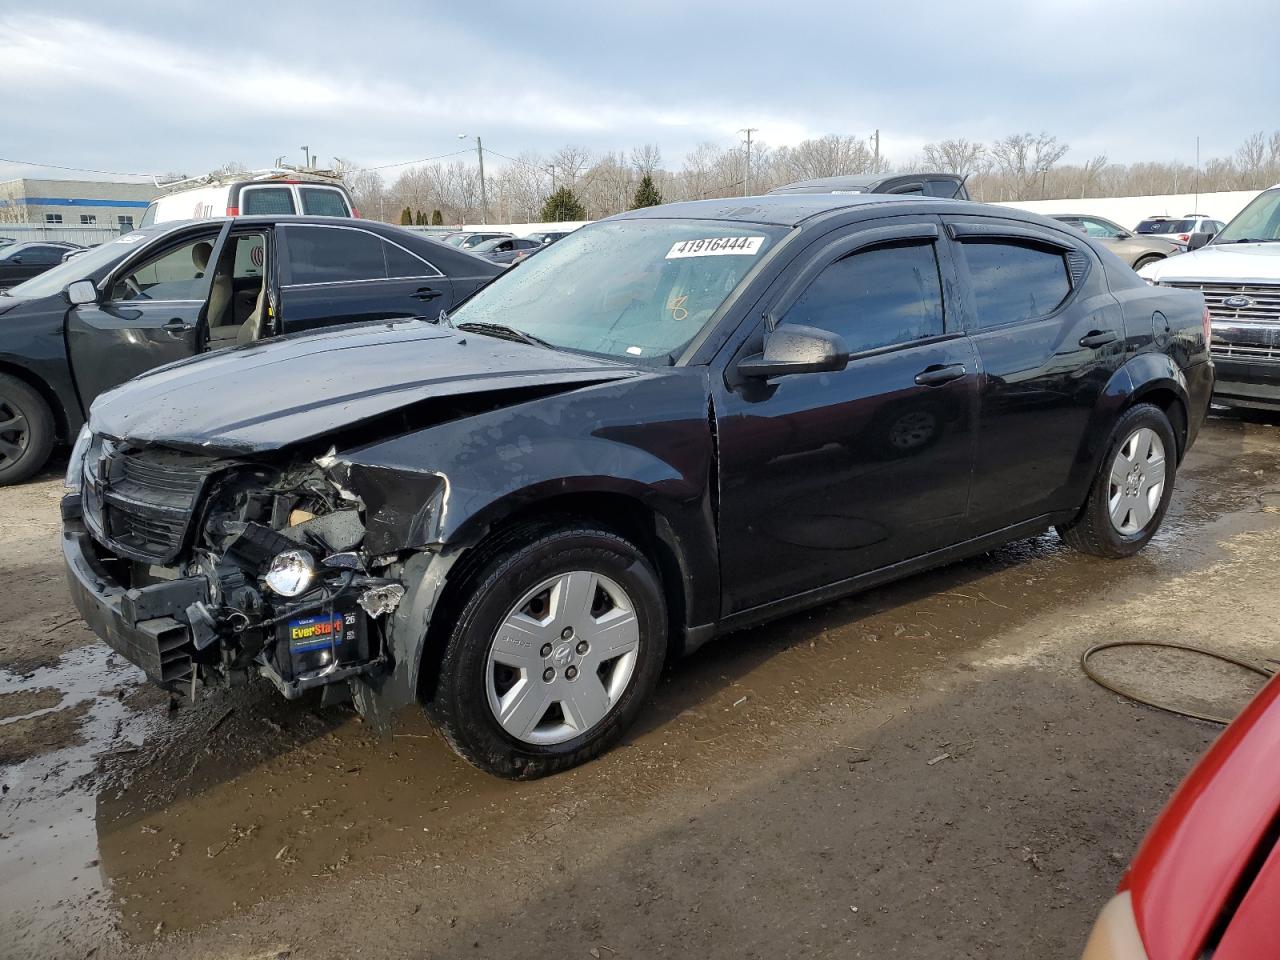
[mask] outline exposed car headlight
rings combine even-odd
[[[92,434],[87,424],[80,430],[72,449],[66,475],[64,479],[64,487],[70,491],[76,492],[80,490],[83,478],[83,461],[92,441]]]
[[[264,579],[266,586],[274,593],[283,597],[295,597],[307,592],[315,581],[316,571],[314,560],[310,554],[301,550],[289,550],[279,554],[273,559]]]

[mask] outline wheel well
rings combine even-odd
[[[1180,397],[1172,389],[1157,387],[1134,396],[1133,403],[1149,403],[1160,408],[1168,418],[1173,428],[1178,445],[1178,461],[1180,462],[1186,447],[1188,421],[1186,408]]]
[[[418,689],[420,698],[433,697],[449,629],[465,604],[467,587],[496,551],[508,547],[531,528],[586,522],[627,538],[643,552],[657,571],[667,604],[668,636],[668,656],[682,647],[687,626],[686,581],[677,552],[660,531],[660,518],[640,501],[620,493],[577,493],[547,498],[514,511],[489,527],[481,538],[462,552],[447,574],[439,598],[431,614],[421,652]]]
[[[58,437],[63,442],[70,440],[67,414],[55,392],[44,380],[34,375],[26,368],[0,360],[0,374],[8,375],[25,383],[38,393],[48,405],[52,413]]]

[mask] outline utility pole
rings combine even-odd
[[[1200,190],[1200,137],[1196,136],[1196,166],[1195,189],[1195,201],[1193,209],[1193,214],[1198,214],[1198,197]]]
[[[739,132],[745,133],[746,159],[744,181],[744,196],[751,196],[751,155],[752,133],[758,132],[758,128],[742,128]]]
[[[309,169],[311,166],[311,156],[309,146],[304,145],[300,148],[304,151],[305,162],[304,160],[304,169]]]
[[[484,169],[482,144],[480,135],[475,137],[478,160],[480,186],[481,212],[481,223],[487,226],[487,199]],[[468,135],[461,132],[458,136],[459,139],[465,139]]]
[[[880,165],[880,132],[877,128],[872,136],[874,147],[873,154],[874,172],[878,173]]]

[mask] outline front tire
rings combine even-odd
[[[0,486],[22,482],[30,478],[46,464],[55,442],[55,427],[53,415],[48,405],[40,395],[26,383],[12,376],[0,374]]]
[[[1149,254],[1141,257],[1133,263],[1132,268],[1135,272],[1140,270],[1145,267],[1167,258],[1159,254]]]
[[[460,756],[487,772],[510,779],[535,779],[592,759],[617,740],[637,716],[657,682],[667,649],[666,608],[657,573],[642,551],[623,537],[590,525],[577,523],[555,528],[529,526],[493,552],[464,584],[466,596],[445,648],[434,696],[426,703],[427,714]]]
[[[1176,470],[1177,448],[1172,426],[1163,411],[1151,404],[1137,404],[1124,413],[1115,427],[1098,475],[1080,514],[1069,523],[1057,526],[1063,541],[1084,552],[1108,558],[1127,558],[1142,550],[1158,530],[1171,500]]]

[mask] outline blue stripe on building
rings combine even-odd
[[[108,207],[145,208],[149,205],[149,201],[143,200],[119,200],[97,199],[28,197],[21,201],[0,200],[0,207],[17,206],[89,206]]]

